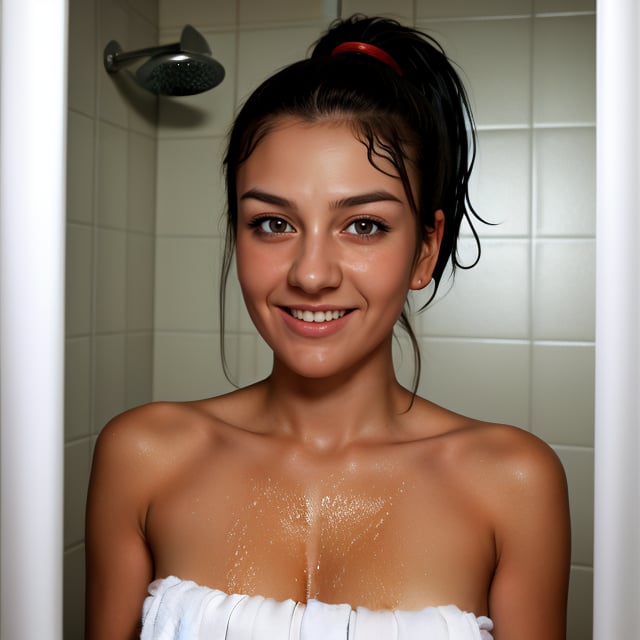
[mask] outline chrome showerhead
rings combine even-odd
[[[172,44],[142,49],[130,52],[123,52],[117,41],[111,41],[106,47],[104,53],[104,64],[107,71],[113,73],[141,58],[146,57],[150,58],[135,71],[136,82],[150,92],[160,95],[180,96],[196,94],[206,91],[220,84],[224,78],[225,71],[222,65],[212,57],[210,49],[204,37],[191,26],[187,24],[182,31],[180,42]]]

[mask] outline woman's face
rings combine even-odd
[[[244,297],[251,318],[279,362],[303,376],[315,378],[338,373],[380,352],[388,358],[393,327],[401,312],[408,289],[427,286],[436,259],[442,227],[441,213],[435,231],[428,235],[415,262],[416,235],[414,218],[401,181],[391,163],[379,160],[380,171],[370,164],[365,146],[355,138],[349,125],[334,122],[310,123],[289,119],[280,122],[259,144],[238,172],[237,268]]]

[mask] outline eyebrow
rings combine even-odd
[[[387,191],[383,190],[378,190],[339,199],[333,202],[331,207],[336,209],[353,207],[372,203],[389,201],[401,203],[402,202],[399,198]],[[291,209],[295,208],[295,204],[291,201],[285,198],[255,188],[249,190],[240,196],[240,200],[254,199],[264,203]]]

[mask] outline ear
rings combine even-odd
[[[410,289],[415,290],[419,290],[425,288],[431,280],[432,276],[438,257],[443,235],[445,222],[444,214],[442,210],[437,210],[434,215],[434,224],[433,228],[427,230],[420,249],[420,253],[414,267],[410,285]]]

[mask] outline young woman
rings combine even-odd
[[[238,274],[251,319],[273,351],[273,373],[265,380],[221,397],[186,403],[157,403],[126,412],[104,428],[96,448],[87,514],[87,640],[153,639],[244,640],[335,638],[557,640],[564,638],[569,556],[567,491],[561,466],[550,448],[527,432],[458,415],[417,396],[397,383],[392,362],[392,333],[398,320],[411,332],[403,310],[408,292],[438,283],[449,260],[456,266],[456,241],[461,220],[471,214],[467,190],[473,147],[472,121],[462,85],[444,54],[431,39],[391,21],[357,17],[335,24],[317,44],[310,59],[293,64],[266,81],[248,100],[234,124],[225,161],[228,192],[228,267],[235,248]]]

